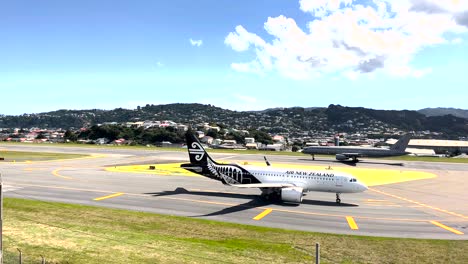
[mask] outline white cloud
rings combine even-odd
[[[191,45],[193,46],[200,47],[203,43],[203,41],[201,40],[194,40],[190,38],[189,40]]]
[[[357,80],[359,76],[359,72],[353,71],[347,71],[343,73],[344,76],[351,80]]]
[[[228,34],[228,35],[225,39],[225,44],[229,45],[230,46],[236,51],[246,51],[250,46],[251,45],[257,46],[261,46],[265,45],[265,41],[264,41],[259,37],[255,34],[247,32],[247,30],[243,27],[239,25],[235,28],[236,32],[232,32]]]
[[[353,0],[301,0],[299,1],[300,5],[300,9],[305,12],[310,12],[314,14],[315,16],[320,17],[327,15],[327,13],[332,12],[339,10],[341,6],[348,6],[352,4]]]
[[[423,76],[428,74],[432,72],[432,69],[430,68],[427,68],[423,69],[413,70],[412,75],[413,77],[418,78],[423,77]]]
[[[275,71],[286,77],[294,79],[306,79],[330,73],[340,73],[354,80],[360,75],[380,71],[390,75],[420,77],[431,72],[426,69],[413,69],[411,62],[415,54],[426,47],[451,43],[445,37],[447,32],[454,35],[467,33],[468,29],[464,24],[468,14],[463,10],[468,9],[465,5],[468,1],[452,1],[448,4],[441,0],[373,0],[368,4],[354,4],[352,0],[300,0],[300,7],[302,11],[311,13],[311,19],[306,30],[301,29],[293,19],[281,15],[277,17],[269,17],[264,26],[265,31],[274,38],[269,43],[254,33],[249,32],[241,25],[237,26],[234,32],[228,33],[224,43],[240,53],[252,49],[256,55],[252,61],[231,63],[231,67],[236,71],[263,74],[270,71]]]
[[[452,43],[455,44],[459,44],[463,42],[462,38],[456,38],[452,40]]]

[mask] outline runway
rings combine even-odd
[[[355,194],[342,194],[342,205],[336,205],[334,193],[309,192],[301,205],[272,204],[258,198],[259,190],[237,189],[203,177],[194,177],[166,171],[160,173],[150,172],[134,173],[109,171],[105,168],[114,168],[119,165],[138,164],[163,164],[188,161],[188,155],[184,152],[98,148],[60,147],[50,146],[0,145],[1,149],[21,151],[35,151],[98,154],[98,156],[83,159],[25,163],[0,162],[0,172],[3,177],[5,196],[23,198],[100,206],[175,215],[229,222],[308,231],[343,234],[395,237],[443,239],[468,239],[468,194],[466,194],[468,178],[468,164],[410,162],[367,160],[357,164],[357,168],[392,170],[396,173],[404,171],[420,171],[436,175],[431,178],[373,186],[367,192]],[[336,169],[355,169],[350,166],[323,157],[313,162],[309,156],[272,156],[267,157],[275,165],[321,166]],[[225,162],[262,162],[263,155],[210,154],[217,160]]]

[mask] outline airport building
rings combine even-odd
[[[445,140],[423,139],[411,139],[408,145],[408,148],[415,149],[428,149],[432,150],[437,154],[443,154],[450,153],[454,154],[461,153],[468,153],[468,141],[452,140]],[[392,145],[398,140],[390,139],[385,143]]]

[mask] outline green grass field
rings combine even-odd
[[[250,226],[188,218],[77,205],[43,202],[22,199],[6,198],[4,202],[4,241],[5,263],[17,263],[18,247],[23,251],[24,263],[40,263],[41,255],[46,257],[48,263],[278,263],[312,263],[316,241],[321,244],[321,263],[465,263],[468,258],[468,241],[425,240],[333,235]]]
[[[68,159],[88,157],[88,155],[76,154],[53,153],[41,152],[30,152],[12,151],[0,150],[0,158],[4,158],[4,160],[0,162],[13,162],[36,161],[44,161],[51,160]]]

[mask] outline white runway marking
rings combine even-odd
[[[25,188],[23,187],[18,187],[10,185],[3,184],[2,189],[4,193],[18,190]]]

